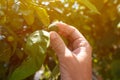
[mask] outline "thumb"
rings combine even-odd
[[[52,31],[51,33],[50,31],[50,45],[57,55],[59,57],[60,56],[64,56],[66,51],[67,50],[68,50],[64,42],[61,38],[56,32]]]

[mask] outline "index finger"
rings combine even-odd
[[[59,29],[59,33],[62,35],[71,42],[73,42],[78,39],[83,40],[85,40],[84,36],[74,27],[61,22],[57,22],[56,25]]]
[[[59,30],[58,30],[60,34],[64,36],[65,38],[69,40],[72,45],[73,49],[73,52],[77,54],[79,54],[80,50],[82,52],[87,52],[85,51],[90,52],[91,52],[91,46],[90,45],[83,35],[74,27],[64,23],[60,22],[56,23],[56,27],[57,25],[58,27]]]

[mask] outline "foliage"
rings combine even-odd
[[[49,36],[48,32],[44,31],[42,30],[46,30],[48,31],[48,26],[53,22],[57,20],[62,21],[69,24],[74,26],[85,36],[92,46],[93,48],[93,71],[95,71],[97,75],[101,75],[104,80],[118,80],[120,71],[118,66],[116,65],[120,64],[119,54],[120,52],[120,1],[118,0],[97,0],[99,1],[93,0],[1,0],[0,3],[0,80],[8,80],[6,79],[15,80],[22,80],[20,79],[28,80],[33,80],[33,76],[32,76],[40,67],[42,72],[43,70],[43,74],[40,74],[40,78],[43,79],[47,79],[51,78],[53,79],[58,78],[59,74],[57,58],[54,54],[54,52],[50,49],[52,48],[48,48],[49,44]]]
[[[26,78],[32,74],[33,74],[37,71],[39,70],[42,65],[43,61],[44,62],[46,54],[45,56],[46,49],[48,48],[50,42],[49,37],[49,33],[45,31],[35,31],[35,32],[31,34],[28,38],[26,43],[25,48],[27,55],[28,55],[30,56],[25,59],[27,60],[24,60],[20,66],[13,72],[11,78],[10,76],[10,80],[17,80],[15,79],[19,80],[22,80]]]

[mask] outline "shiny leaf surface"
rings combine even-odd
[[[47,27],[50,23],[49,17],[45,9],[41,7],[37,6],[34,8],[39,19],[44,25],[45,26]]]
[[[92,11],[100,14],[96,7],[90,2],[88,1],[90,0],[79,0],[79,2],[80,2],[90,9]]]
[[[26,48],[25,48],[27,52],[28,57],[23,62],[13,73],[10,78],[10,80],[22,80],[33,74],[38,70],[39,70],[43,63],[46,55],[45,54],[47,47],[48,49],[49,43],[49,33],[45,31],[41,30],[42,31],[36,31],[31,34],[28,38],[26,44]]]

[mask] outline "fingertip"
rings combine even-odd
[[[57,22],[53,22],[53,23],[49,25],[49,27],[56,26],[59,28],[62,26],[67,26],[67,24],[61,21],[55,21]]]
[[[50,34],[50,39],[52,40],[56,38],[57,37],[57,33],[55,31],[51,31]]]
[[[55,34],[55,31],[50,31],[50,33],[49,31],[50,35]]]
[[[50,34],[50,45],[54,51],[55,51],[58,56],[62,54],[64,54],[65,48],[66,47],[63,40],[61,38],[55,31],[51,31]]]
[[[60,22],[56,22],[55,25],[58,26],[59,30],[61,27],[68,27],[69,25],[61,21]]]

